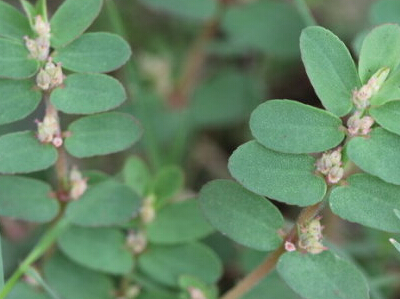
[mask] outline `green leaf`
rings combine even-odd
[[[332,192],[329,199],[332,212],[345,219],[354,222],[370,227],[390,232],[400,232],[400,221],[392,211],[400,206],[398,196],[400,190],[400,186],[390,184],[368,174],[355,174],[347,179],[347,185],[335,188]]]
[[[167,206],[160,210],[155,219],[147,228],[147,237],[150,242],[158,244],[176,244],[188,242],[203,238],[213,232],[214,230],[204,217],[196,200],[186,200],[186,201],[174,203]]]
[[[53,219],[59,213],[59,205],[58,201],[51,197],[51,187],[47,184],[41,181],[35,179],[15,176],[0,176],[0,215],[13,218],[34,222],[47,222]]]
[[[328,30],[317,26],[311,26],[303,30],[300,39],[300,46],[303,62],[305,66],[307,74],[319,98],[326,109],[339,116],[343,116],[350,112],[352,108],[352,103],[351,99],[353,90],[361,85],[354,62],[348,50],[343,42],[338,37]]]
[[[37,0],[35,7],[37,12],[37,14],[42,16],[44,21],[48,22],[47,7],[47,0]]]
[[[57,62],[62,62],[63,68],[77,72],[98,72],[100,73],[109,72],[117,69],[127,62],[131,55],[131,49],[127,42],[117,35],[103,32],[97,33],[86,33],[65,47],[58,49],[54,55],[54,60]]]
[[[65,146],[68,152],[72,155],[79,158],[96,156],[97,155],[104,155],[117,152],[122,151],[132,146],[140,137],[142,133],[142,129],[136,120],[130,115],[114,112],[100,114],[81,118],[69,125],[68,130],[72,136],[65,138]]]
[[[1,234],[0,236],[0,291],[3,288],[4,284],[4,274],[3,259],[1,243],[2,243],[1,240]]]
[[[0,51],[1,55],[0,64],[0,78],[20,79],[32,77],[36,73],[39,68],[39,63],[35,60],[29,58],[29,53],[25,46],[22,42],[3,38],[0,38]]]
[[[372,107],[382,105],[388,102],[400,99],[400,87],[399,83],[400,79],[400,69],[396,69],[395,71],[390,74],[388,78],[376,94],[372,96],[371,100],[370,100]]]
[[[340,144],[345,135],[340,129],[342,122],[338,117],[326,111],[314,107],[290,100],[269,100],[256,108],[253,112],[250,119],[250,127],[253,135],[257,141],[268,148],[278,151],[288,153],[306,153],[321,152],[332,148]]]
[[[0,125],[13,122],[24,118],[30,114],[36,109],[39,104],[41,100],[41,92],[38,90],[34,90],[34,82],[27,80],[12,80],[0,79],[0,92],[1,96],[0,101]]]
[[[2,36],[18,40],[22,40],[24,36],[27,36],[32,34],[30,27],[29,22],[25,16],[13,6],[3,1],[0,1],[0,36]]]
[[[195,288],[201,291],[202,293],[205,297],[205,299],[218,299],[218,291],[216,287],[214,286],[210,286],[206,284],[202,281],[195,277],[190,275],[183,275],[179,277],[179,285],[182,290],[186,291],[191,288]],[[188,292],[187,292],[188,297],[186,298],[192,298]]]
[[[147,194],[151,179],[151,174],[149,169],[143,160],[136,156],[130,156],[126,161],[124,167],[122,171],[122,175],[124,180],[124,183],[137,193],[139,196],[143,197]]]
[[[110,278],[103,274],[98,272],[96,272],[80,266],[74,263],[69,260],[59,252],[57,252],[44,264],[44,271],[46,280],[53,289],[64,299],[75,299],[79,298],[92,299],[110,299],[114,298],[112,295],[114,288],[114,286]],[[18,299],[24,298],[23,296]]]
[[[192,20],[206,20],[211,18],[215,13],[217,9],[217,3],[213,0],[192,0],[188,2],[187,0],[171,0],[167,1],[163,0],[140,0],[143,4],[155,10],[164,11],[168,13],[172,14]]]
[[[400,136],[389,132],[381,128],[376,128],[371,132],[371,136],[366,138],[362,137],[356,137],[349,142],[347,146],[347,153],[350,159],[359,167],[366,172],[379,177],[387,182],[400,185]]]
[[[8,299],[51,299],[47,295],[42,292],[39,292],[32,287],[22,282],[18,282],[12,289],[8,296],[5,298]]]
[[[29,1],[25,0],[20,0],[21,5],[28,19],[30,27],[33,28],[34,28],[34,19],[36,15],[36,10],[35,8]]]
[[[400,136],[400,124],[399,120],[400,114],[400,101],[392,101],[378,107],[374,107],[370,108],[369,112],[376,122],[380,125],[385,129]]]
[[[0,173],[6,174],[25,173],[33,172],[46,169],[53,165],[57,159],[57,151],[52,145],[40,143],[36,138],[33,132],[25,131],[21,132],[7,134],[0,137]]]
[[[223,30],[226,31],[227,37],[236,45],[240,47],[245,46],[252,49],[259,50],[272,55],[280,57],[296,57],[299,53],[298,41],[301,30],[304,26],[304,23],[296,10],[290,4],[286,3],[271,1],[256,1],[249,3],[230,7],[226,12],[221,25]]]
[[[64,46],[82,34],[92,23],[100,13],[103,2],[102,0],[87,0],[83,1],[79,0],[65,0],[54,14],[50,22],[52,34],[51,39],[51,45],[57,49]]]
[[[173,166],[167,166],[161,169],[156,175],[154,179],[152,191],[153,191],[159,204],[163,204],[167,200],[178,194],[183,188],[184,182],[184,175],[183,171],[180,167],[171,165]]]
[[[90,187],[82,196],[79,200],[70,203],[67,208],[66,214],[70,221],[72,223],[84,226],[106,226],[128,222],[139,209],[140,207],[140,199],[138,195],[133,192],[130,188],[113,180],[107,180]]]
[[[359,61],[359,73],[362,83],[366,84],[373,74],[383,67],[389,67],[392,73],[396,69],[400,62],[400,57],[398,54],[400,51],[400,26],[395,24],[386,24],[374,28],[365,38],[361,49]]]
[[[299,155],[280,153],[270,150],[259,144],[255,141],[250,141],[241,146],[234,152],[230,158],[228,166],[232,176],[248,189],[256,193],[285,203],[303,206],[307,206],[321,201],[326,191],[326,185],[324,179],[314,174],[315,168],[315,159],[307,155]]]
[[[400,23],[400,17],[398,13],[397,13],[400,9],[400,2],[391,0],[382,0],[380,1],[373,2],[370,8],[370,14],[369,18],[372,24],[379,25],[385,23]]]
[[[139,256],[138,265],[143,272],[155,280],[168,286],[174,287],[178,287],[178,280],[181,275],[192,275],[197,277],[208,284],[215,283],[222,274],[222,265],[217,255],[208,247],[200,243],[189,243],[189,244],[174,246],[153,246]]]
[[[281,256],[277,264],[277,268],[280,275],[292,289],[303,297],[310,299],[355,299],[369,299],[369,289],[366,280],[358,269],[351,263],[342,259],[328,251],[325,251],[319,254],[306,254],[295,251],[293,252],[288,252]]]
[[[55,89],[51,94],[51,101],[56,108],[64,113],[79,114],[89,114],[106,111],[115,108],[124,102],[126,98],[126,93],[121,83],[117,80],[109,76],[102,74],[75,74],[68,76],[64,82],[65,87]]]
[[[283,226],[283,218],[278,209],[266,199],[247,190],[235,182],[227,180],[215,180],[204,186],[201,190],[199,199],[203,211],[211,224],[225,235],[237,242],[241,244],[258,250],[267,251],[273,250],[281,244],[282,240],[277,231]]]
[[[68,230],[61,235],[58,240],[58,245],[63,252],[70,258],[79,264],[94,270],[114,274],[127,274],[133,269],[133,256],[128,250],[124,248],[125,244],[125,237],[123,233],[117,229],[111,228],[86,228],[75,226],[71,226]]]

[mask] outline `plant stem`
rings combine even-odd
[[[308,207],[302,210],[298,217],[296,224],[292,228],[285,238],[280,247],[270,254],[264,262],[235,286],[224,295],[220,299],[236,299],[240,298],[257,284],[267,275],[274,269],[281,255],[286,252],[284,247],[287,240],[293,242],[297,237],[297,225],[302,225],[312,219],[321,211],[324,206],[325,196],[324,200],[318,203]],[[326,193],[329,194],[329,189]]]
[[[2,256],[1,241],[1,235],[0,238],[0,291],[4,285],[4,277],[3,260]]]
[[[309,8],[307,5],[305,0],[294,0],[294,3],[302,18],[306,26],[313,26],[317,25],[317,23],[314,17],[313,17]]]

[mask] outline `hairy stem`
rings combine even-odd
[[[310,10],[308,6],[307,5],[305,0],[294,0],[294,3],[302,18],[306,26],[314,26],[318,24],[312,15]]]

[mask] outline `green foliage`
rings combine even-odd
[[[398,13],[397,12],[400,8],[400,4],[398,1],[388,0],[381,0],[373,3],[370,10],[370,19],[372,23],[372,24],[377,25],[384,23],[400,23],[400,18]]]
[[[156,175],[153,181],[152,191],[154,194],[159,204],[163,204],[167,200],[171,198],[179,192],[183,188],[184,182],[184,176],[183,172],[179,167],[175,166],[168,166],[161,169]]]
[[[351,98],[352,91],[360,86],[360,81],[358,77],[356,68],[348,50],[342,41],[330,31],[321,27],[313,26],[303,30],[300,39],[300,47],[303,61],[309,78],[319,98],[326,109],[339,116],[349,113],[352,107]]]
[[[179,285],[182,290],[187,290],[190,288],[196,288],[201,291],[204,295],[206,299],[217,299],[218,297],[218,292],[216,288],[208,285],[203,282],[195,277],[188,275],[183,275],[179,277]],[[190,299],[193,297],[187,292],[182,296],[180,297],[183,299]]]
[[[124,183],[128,186],[140,196],[142,197],[145,196],[148,191],[150,185],[151,179],[151,174],[145,162],[138,157],[132,156],[127,159],[123,168],[122,172]]]
[[[372,108],[369,111],[370,115],[374,118],[377,123],[387,130],[400,136],[400,126],[399,122],[400,112],[400,101],[391,101],[381,106]]]
[[[2,249],[1,245],[2,247],[1,234],[0,236],[0,289],[2,289],[4,285],[4,273],[3,258]]]
[[[28,20],[16,9],[12,6],[4,2],[0,2],[0,36],[9,38],[19,40],[21,41],[23,37],[32,33],[30,27]]]
[[[35,222],[47,222],[52,220],[59,212],[59,204],[55,198],[51,198],[51,187],[47,184],[41,181],[29,178],[14,176],[0,176],[0,215],[17,219]]]
[[[317,299],[324,298],[329,299],[346,298],[351,299],[356,298],[365,299],[369,298],[369,290],[366,280],[358,269],[350,263],[329,252],[324,252],[316,255],[308,254],[306,255],[299,252],[286,252],[279,260],[277,267],[279,273],[289,286],[303,297],[311,299]]]
[[[8,299],[18,299],[22,298],[27,299],[51,299],[43,293],[35,290],[31,287],[29,286],[25,283],[19,282],[21,283],[17,283],[7,298]]]
[[[260,250],[269,251],[278,247],[282,241],[277,232],[283,225],[283,218],[278,209],[271,203],[263,197],[248,191],[235,182],[224,180],[216,180],[203,187],[200,194],[200,201],[202,209],[212,225],[224,234],[241,244]]]
[[[63,253],[74,261],[81,265],[97,271],[114,274],[127,274],[133,269],[133,258],[129,251],[124,246],[125,242],[125,238],[123,233],[117,229],[113,228],[87,228],[76,226],[72,226],[64,233],[59,237],[58,244]]]

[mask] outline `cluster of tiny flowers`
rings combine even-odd
[[[141,253],[146,249],[147,245],[147,240],[146,236],[143,231],[138,231],[130,230],[126,238],[126,244],[129,249],[136,255]]]
[[[41,122],[37,120],[36,119],[37,129],[37,135],[36,135],[39,141],[43,143],[52,143],[55,147],[59,147],[62,146],[63,142],[59,126],[58,118],[56,114],[52,112],[48,112],[44,117],[43,121]]]
[[[75,165],[71,170],[70,175],[70,188],[69,197],[73,200],[78,200],[85,192],[87,188],[87,178],[84,178],[81,173]]]
[[[342,179],[344,172],[341,159],[342,158],[340,146],[337,150],[330,151],[323,153],[322,157],[318,159],[315,165],[318,172],[319,172],[325,176],[328,183],[335,184],[339,182]]]
[[[206,297],[200,289],[193,287],[188,287],[188,291],[190,295],[190,298],[193,299],[207,299]]]
[[[156,212],[154,207],[154,203],[155,199],[154,196],[149,196],[143,200],[142,209],[141,207],[140,214],[141,218],[143,222],[143,223],[147,224],[153,221],[156,215]]]
[[[45,68],[41,68],[36,78],[36,83],[39,88],[43,90],[49,90],[61,85],[62,84],[64,80],[64,76],[62,70],[61,63],[54,64],[51,58],[49,58],[47,62],[44,67]]]
[[[318,254],[327,249],[322,243],[322,237],[323,239],[322,231],[324,227],[320,223],[321,217],[317,217],[308,223],[303,226],[299,226],[299,240],[298,244],[301,249],[305,250],[310,253],[314,254]]]
[[[347,122],[348,132],[351,136],[363,136],[368,135],[371,130],[371,128],[374,123],[374,119],[370,116],[366,116],[362,117],[362,112],[360,111],[356,111],[348,120]]]
[[[24,37],[26,46],[30,53],[31,57],[40,61],[46,61],[49,55],[50,49],[50,24],[43,20],[42,16],[38,15],[35,19],[34,30],[37,35],[36,39],[31,39],[26,36]]]

